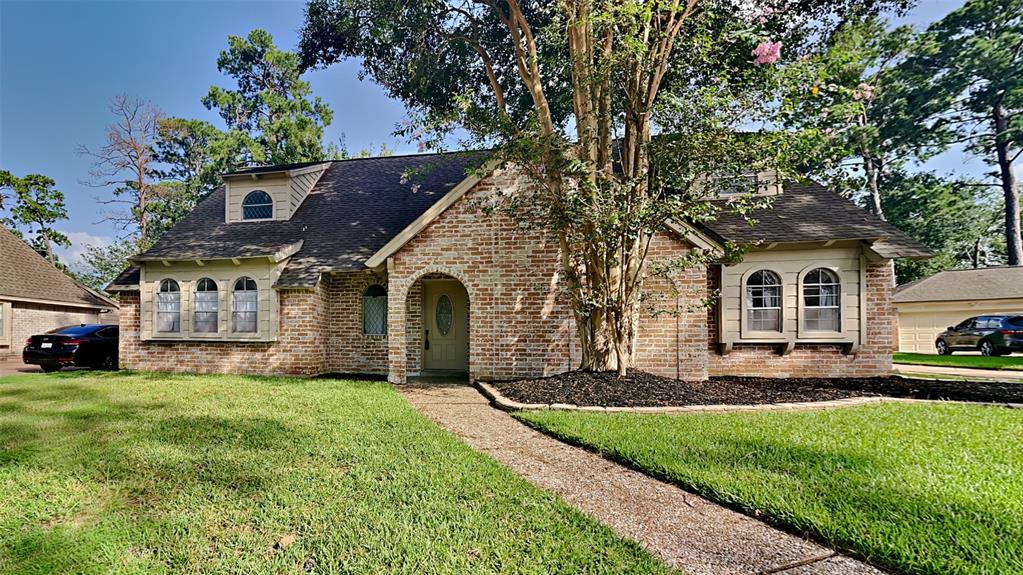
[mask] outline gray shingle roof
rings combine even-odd
[[[53,266],[28,245],[4,227],[0,226],[0,298],[6,297],[58,302],[98,308],[117,308],[116,304],[108,299],[79,284],[64,273]]]
[[[1020,299],[1023,310],[1023,266],[1015,266],[943,271],[932,276],[898,287],[893,300],[898,303],[944,301],[957,301],[1007,299]]]
[[[292,257],[278,282],[279,287],[308,287],[316,284],[321,272],[362,269],[365,261],[466,177],[466,172],[479,164],[483,157],[481,153],[449,153],[443,154],[384,157],[333,161],[291,219],[286,221],[224,223],[225,192],[222,188],[212,194],[138,259],[208,259],[270,255],[298,241],[304,241],[301,250]],[[404,185],[400,183],[403,173],[412,173],[412,178]]]
[[[224,189],[215,191],[137,260],[181,260],[268,256],[302,240],[301,249],[291,258],[277,283],[278,287],[314,287],[322,272],[364,269],[365,261],[463,180],[468,172],[485,160],[486,152],[474,152],[352,159],[332,162],[303,203],[289,221],[224,223]],[[886,257],[928,257],[931,251],[854,204],[815,183],[787,183],[784,193],[776,197],[773,208],[755,214],[758,223],[751,228],[743,218],[722,212],[718,220],[702,226],[714,236],[738,243],[815,241],[861,239],[874,241],[873,248]],[[127,269],[111,284],[110,289],[125,289],[138,283],[138,270]],[[415,174],[412,181],[402,185],[400,181],[404,173]],[[276,166],[253,169],[273,172],[283,168]],[[289,166],[301,167],[312,163]]]
[[[774,196],[773,207],[752,213],[755,224],[751,226],[743,217],[724,211],[719,214],[717,220],[703,225],[720,238],[740,244],[807,242],[834,240],[880,240],[872,246],[883,257],[929,257],[934,254],[926,247],[847,199],[814,182],[787,182],[781,195]]]

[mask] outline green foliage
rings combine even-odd
[[[0,171],[0,189],[11,190],[12,196],[6,208],[7,214],[0,222],[7,226],[19,237],[23,237],[23,231],[30,236],[29,244],[38,252],[49,259],[52,264],[58,265],[58,260],[53,251],[53,245],[70,247],[70,240],[65,235],[54,228],[54,224],[66,220],[68,216],[63,193],[55,188],[56,184],[53,179],[39,174],[30,174],[20,178],[6,171]]]
[[[901,27],[890,30],[885,19],[872,16],[844,22],[827,41],[821,51],[786,68],[783,116],[786,126],[807,131],[809,147],[802,152],[803,169],[823,180],[833,189],[847,195],[870,194],[872,184],[883,188],[886,175],[902,168],[908,159],[924,160],[939,147],[938,133],[919,123],[920,104],[911,104],[914,86],[898,66],[907,56],[914,38],[911,27]]]
[[[318,97],[311,97],[310,84],[300,78],[301,72],[298,55],[275,47],[270,33],[256,29],[246,37],[230,36],[228,49],[221,52],[217,62],[218,69],[236,81],[237,89],[229,89],[213,86],[202,100],[207,109],[216,109],[227,125],[230,148],[243,152],[245,164],[278,164],[325,159],[322,141],[324,127],[330,124],[333,113]]]
[[[1020,39],[1023,35],[1023,0],[967,0],[964,5],[929,27],[915,47],[914,54],[902,67],[914,82],[914,104],[927,103],[921,120],[928,128],[953,134],[952,142],[963,143],[966,149],[996,168],[995,175],[1001,183],[1005,200],[1005,229],[1007,257],[1010,265],[1023,265],[1023,240],[1021,236],[1019,183],[1013,167],[1023,148],[1023,51]]]
[[[921,261],[911,260],[897,260],[896,273],[900,285],[944,270],[973,266],[976,257],[979,266],[998,264],[998,243],[992,244],[992,237],[996,238],[1001,209],[997,196],[993,197],[989,188],[976,182],[945,179],[930,173],[909,174],[898,172],[888,177],[882,199],[884,211],[890,223],[932,249],[937,254],[933,258]],[[982,253],[976,254],[978,243]]]
[[[671,571],[636,544],[532,484],[428,421],[386,383],[341,380],[82,372],[56,375],[18,375],[0,379],[0,573],[14,575],[125,573],[135,575],[353,573],[519,574],[632,573],[659,574]]]
[[[136,239],[131,237],[119,239],[110,244],[104,245],[86,244],[84,253],[81,257],[82,261],[71,270],[71,275],[81,283],[99,291],[103,291],[107,285],[123,271],[132,265],[128,259],[142,251]]]
[[[626,465],[673,482],[714,500],[821,540],[907,574],[979,574],[1023,572],[1023,442],[1023,411],[980,405],[943,405],[936,402],[926,405],[893,404],[826,411],[672,415],[611,414],[547,411],[520,412],[517,417],[554,435],[585,446]]]

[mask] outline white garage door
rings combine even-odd
[[[950,311],[911,313],[904,312],[899,314],[899,348],[900,352],[935,353],[934,345],[937,335],[947,328],[977,314],[976,310],[963,310],[959,311]]]

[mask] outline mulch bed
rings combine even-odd
[[[713,405],[745,405],[821,401],[858,397],[883,396],[923,399],[1010,403],[1023,403],[1023,384],[982,382],[913,380],[891,377],[857,378],[796,378],[786,379],[743,377],[716,377],[704,382],[681,381],[635,370],[620,379],[615,373],[594,373],[575,371],[539,379],[491,382],[503,396],[522,403],[541,404],[563,403],[584,406],[653,407],[658,406]]]

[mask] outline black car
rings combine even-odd
[[[34,335],[28,339],[22,355],[24,364],[38,364],[45,372],[52,372],[67,366],[90,367],[96,369],[116,370],[118,366],[118,352],[119,330],[118,325],[94,324],[80,324],[56,329],[41,335]]]
[[[955,351],[979,351],[986,356],[998,356],[1023,351],[1023,315],[987,315],[970,318],[953,327],[949,327],[937,337],[935,344],[937,353],[941,355],[950,355]]]

